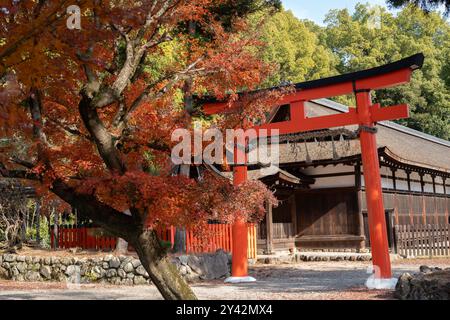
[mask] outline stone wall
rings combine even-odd
[[[117,285],[139,285],[151,283],[146,271],[139,260],[130,256],[118,256],[108,255],[96,258],[83,258],[39,257],[25,256],[10,254],[2,254],[0,258],[0,278],[18,281],[54,281],[72,283],[107,283]],[[230,275],[231,256],[223,251],[218,251],[212,254],[172,256],[171,259],[185,279],[190,282],[201,280],[221,279]]]

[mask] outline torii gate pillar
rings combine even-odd
[[[257,279],[248,276],[248,253],[247,222],[242,217],[238,217],[232,226],[232,276],[225,280],[226,283],[234,283],[253,282]],[[233,169],[233,182],[234,186],[238,186],[247,181],[248,168],[246,163],[240,165],[238,159],[241,157],[246,160],[245,147],[239,146],[241,147],[235,146],[235,165]]]
[[[357,111],[361,124],[360,140],[362,161],[363,165],[368,213],[370,239],[372,250],[372,257],[375,274],[382,279],[391,279],[392,275],[387,233],[380,175],[378,152],[376,140],[376,131],[375,124],[371,118],[371,112],[370,108],[372,107],[370,91],[356,92]]]

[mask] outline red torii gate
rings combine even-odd
[[[267,135],[270,130],[278,129],[280,135],[358,124],[360,128],[360,141],[366,191],[369,223],[370,240],[372,249],[372,258],[377,277],[383,279],[388,279],[392,277],[387,235],[376,139],[376,123],[380,121],[407,118],[409,114],[409,108],[406,104],[382,108],[379,104],[372,105],[370,91],[397,86],[410,82],[412,72],[422,67],[424,60],[423,54],[417,54],[408,58],[386,65],[362,71],[294,85],[297,91],[286,96],[279,101],[274,101],[274,105],[290,104],[290,121],[267,124],[254,128],[260,136]],[[350,108],[348,113],[310,118],[305,117],[304,102],[310,100],[352,94],[356,95],[356,108]],[[236,221],[233,227],[232,236],[233,246],[232,269],[232,277],[238,280],[248,278],[247,259],[247,242],[246,221]],[[212,114],[233,112],[233,106],[229,106],[228,102],[209,101],[204,104],[205,113]],[[236,164],[233,169],[234,175],[234,184],[239,185],[247,180],[247,164]]]

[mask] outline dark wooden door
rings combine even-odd
[[[358,216],[357,193],[353,190],[343,189],[335,189],[333,190],[323,190],[303,192],[296,195],[297,209],[297,230],[300,236],[305,235],[309,236],[324,235],[358,235]]]

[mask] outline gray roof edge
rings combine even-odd
[[[383,121],[378,124],[386,127],[426,140],[445,146],[450,148],[450,141],[445,140],[422,132],[409,128],[391,121]],[[348,112],[349,108],[346,106],[337,102],[327,99],[318,99],[314,100],[311,100],[311,102],[327,107],[340,112]]]

